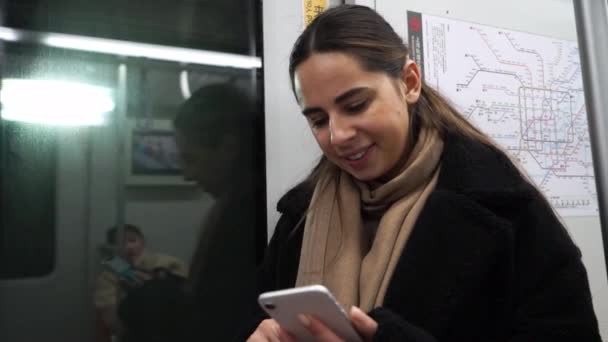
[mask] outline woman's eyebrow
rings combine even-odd
[[[349,90],[342,94],[336,97],[334,101],[337,104],[344,102],[352,97],[360,94],[369,90],[369,88],[367,87],[358,87]],[[309,107],[302,110],[302,114],[305,116],[308,116],[313,113],[323,111],[323,109],[319,107]]]
[[[318,112],[322,112],[323,111],[322,108],[318,107],[309,107],[302,110],[302,114],[305,116],[309,116],[310,114]]]
[[[352,97],[357,95],[368,90],[370,88],[364,87],[358,87],[349,90],[342,94],[336,97],[337,98],[333,101],[337,104],[338,104],[347,100]]]

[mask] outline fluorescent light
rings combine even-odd
[[[101,125],[105,123],[106,115],[114,109],[114,104],[111,89],[82,83],[49,80],[13,79],[3,79],[0,94],[0,101],[2,105],[2,118],[6,120],[65,126],[82,126]]]
[[[44,33],[0,27],[0,39],[10,41],[31,42],[53,47],[108,54],[133,57],[141,57],[183,63],[188,63],[248,69],[261,68],[262,62],[259,57],[210,51],[135,42],[57,33]]]
[[[188,71],[184,70],[183,69],[180,73],[179,78],[180,88],[183,99],[187,99],[191,97],[191,92],[189,84],[189,80]]]
[[[0,40],[14,42],[19,41],[20,37],[19,33],[15,30],[2,27],[0,27]]]

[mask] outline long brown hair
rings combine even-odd
[[[295,95],[294,76],[297,67],[315,53],[339,52],[344,53],[356,59],[364,70],[371,72],[381,72],[396,80],[401,78],[405,64],[408,59],[408,48],[390,25],[376,12],[368,7],[357,5],[343,5],[326,10],[321,14],[304,30],[295,43],[291,53],[289,68],[292,88]],[[410,115],[410,139],[415,139],[417,129],[424,127],[436,130],[442,138],[448,133],[457,133],[490,146],[497,147],[494,142],[470,123],[437,92],[423,82],[419,101],[408,108]],[[337,167],[323,156],[304,182],[308,186],[313,188],[324,175],[336,173]]]

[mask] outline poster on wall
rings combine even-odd
[[[472,122],[496,141],[518,161],[556,209],[561,216],[593,216],[598,214],[598,207],[578,47],[576,42],[407,11],[408,39],[411,57],[421,66],[423,77],[426,83],[444,95]]]
[[[308,26],[314,19],[328,7],[329,0],[302,0],[303,8],[303,13],[304,27]]]
[[[152,130],[150,131],[133,131],[132,136],[131,171],[133,175],[182,175],[182,170],[178,151],[173,132],[167,131],[158,131]]]
[[[125,151],[125,185],[130,186],[195,186],[192,181],[184,179],[181,159],[175,139],[171,120],[153,119],[146,126],[142,126],[135,120],[128,120],[124,143]]]

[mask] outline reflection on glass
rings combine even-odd
[[[2,118],[6,120],[57,125],[75,126],[98,125],[105,123],[105,115],[114,109],[114,102],[110,89],[81,83],[50,80],[18,79],[3,79],[2,84],[2,91],[0,95],[0,101],[2,105]]]
[[[94,295],[94,303],[101,322],[108,329],[110,334],[119,335],[124,328],[118,316],[118,304],[127,296],[127,292],[131,287],[135,287],[147,280],[160,270],[170,272],[177,277],[186,277],[187,271],[184,262],[175,257],[150,250],[146,245],[146,239],[143,232],[139,227],[126,223],[123,227],[111,227],[106,234],[105,248],[106,254],[103,262],[104,270],[97,276]],[[124,247],[119,247],[119,231],[123,232],[121,239]]]
[[[132,137],[132,155],[131,168],[134,175],[176,175],[181,174],[181,164],[179,159],[179,155],[173,134],[163,131],[134,131]]]
[[[220,340],[232,333],[226,325],[229,307],[218,308],[218,314],[204,310],[218,298],[238,299],[243,288],[254,289],[253,270],[266,242],[263,119],[258,81],[261,61],[254,51],[261,45],[256,31],[256,2],[227,1],[179,2],[117,1],[104,2],[59,0],[48,4],[37,0],[5,1],[3,9],[7,15],[0,29],[3,45],[1,102],[2,106],[2,225],[0,229],[1,277],[17,279],[0,283],[3,306],[21,308],[0,321],[0,340],[39,340],[47,338],[69,341],[107,341],[129,334],[135,338],[140,327],[154,327],[169,340],[179,340],[179,332],[190,336],[208,330]],[[227,84],[239,90],[218,103],[234,104],[241,98],[247,103],[243,122],[219,121],[213,126],[199,127],[195,135],[187,134],[194,145],[187,147],[206,157],[204,170],[191,177],[184,150],[178,148],[173,121],[186,100],[197,98],[198,89],[217,83]],[[172,266],[151,267],[145,258],[129,258],[129,225],[139,228],[146,255],[166,255],[181,261],[179,270]],[[130,293],[110,271],[108,257],[120,257],[132,268],[143,272],[141,292]],[[112,304],[112,319],[99,306],[99,278],[110,279],[112,291],[105,299]],[[196,113],[223,118],[222,114],[207,106],[194,108]],[[105,237],[109,226],[119,228],[113,244]],[[10,152],[16,145],[7,141],[22,136],[18,153]],[[32,277],[29,287],[19,286],[24,277]],[[214,143],[199,144],[199,136]],[[119,65],[126,78],[118,77]],[[169,308],[162,304],[179,303]],[[121,306],[127,299],[132,305]]]
[[[2,206],[0,228],[0,279],[10,279],[38,277],[50,274],[55,266],[56,249],[54,241],[55,237],[56,207],[55,195],[56,191],[55,181],[57,162],[57,135],[51,130],[42,126],[13,122],[1,122],[2,136],[1,147],[1,172]]]

